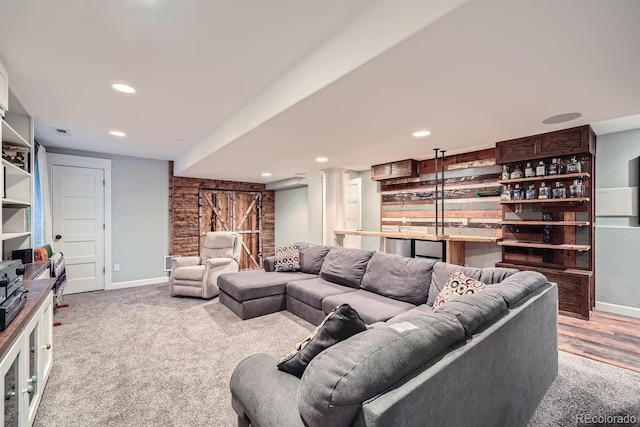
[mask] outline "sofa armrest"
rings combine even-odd
[[[251,420],[253,425],[270,426],[304,427],[305,425],[300,416],[296,402],[296,395],[300,379],[288,373],[281,371],[276,368],[277,361],[272,357],[264,354],[255,354],[243,360],[234,370],[231,376],[230,385],[232,400],[232,407],[240,418],[246,417]]]
[[[263,259],[263,264],[264,270],[268,272],[272,272],[275,271],[275,257],[273,256],[271,257],[267,257]]]
[[[200,265],[200,257],[196,256],[187,256],[183,257],[178,257],[173,259],[172,264],[172,269],[183,267],[190,266]]]

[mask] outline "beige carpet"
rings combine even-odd
[[[70,307],[57,310],[55,319],[63,324],[54,329],[54,364],[34,425],[44,426],[234,426],[237,418],[231,408],[228,382],[234,367],[245,357],[258,352],[279,356],[287,353],[313,329],[312,325],[287,312],[280,312],[243,322],[218,302],[217,298],[207,301],[199,299],[169,297],[167,284],[101,292],[95,292],[65,296],[64,300]],[[575,417],[580,411],[595,414],[600,412],[623,413],[633,411],[640,417],[640,374],[561,352],[559,376],[532,420],[531,426],[550,426],[577,425]]]

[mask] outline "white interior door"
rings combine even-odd
[[[361,178],[349,179],[345,184],[345,188],[344,193],[345,197],[344,208],[344,218],[345,230],[362,230],[361,199]],[[343,244],[345,248],[361,248],[361,236],[346,235]]]
[[[100,169],[52,165],[52,214],[54,249],[64,254],[68,282],[64,293],[74,293],[105,289],[104,261],[105,225],[104,170]]]

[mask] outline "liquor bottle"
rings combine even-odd
[[[564,186],[564,182],[558,181],[552,191],[552,197],[555,198],[566,198],[566,190]]]
[[[544,162],[545,161],[539,161],[539,165],[536,168],[536,176],[543,176],[547,175],[547,168]]]
[[[507,186],[503,186],[502,192],[500,198],[502,200],[512,200],[512,194],[511,185],[505,185]]]
[[[553,158],[549,167],[548,171],[548,175],[558,175],[558,160],[557,158]]]
[[[536,199],[537,196],[535,186],[534,184],[531,184],[526,191],[525,195],[525,199],[528,200]]]
[[[519,184],[517,184],[516,183],[515,188],[513,191],[513,200],[521,200],[523,199],[523,195],[522,190]]]
[[[524,173],[524,176],[528,178],[536,176],[535,175],[535,171],[532,166],[531,163],[527,163],[526,166]]]
[[[577,161],[576,157],[574,156],[573,156],[568,164],[566,169],[568,174],[569,173],[580,173],[581,171],[581,163]]]
[[[511,176],[509,166],[505,165],[503,165],[502,174],[502,180],[506,180],[510,179]]]
[[[516,164],[515,168],[511,173],[511,179],[519,179],[523,177],[522,168],[521,170],[520,165]]]
[[[541,199],[548,199],[550,195],[549,192],[549,187],[546,187],[545,183],[543,181],[540,185],[539,189],[538,198]]]
[[[582,183],[582,180],[578,179],[576,179],[570,187],[570,197],[583,197],[585,193],[584,187]]]

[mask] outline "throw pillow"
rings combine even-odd
[[[300,259],[299,244],[295,243],[289,245],[277,248],[276,251],[274,261],[275,271],[283,272],[284,271],[300,271]]]
[[[473,294],[480,291],[485,288],[486,285],[482,282],[466,276],[461,271],[457,271],[452,274],[443,288],[437,296],[433,306],[433,310],[449,301],[463,295],[469,294]]]
[[[292,353],[282,358],[278,363],[277,367],[278,369],[301,378],[310,361],[327,348],[354,335],[367,329],[366,324],[354,309],[347,304],[341,304],[330,312],[321,323],[308,337],[298,344]]]

